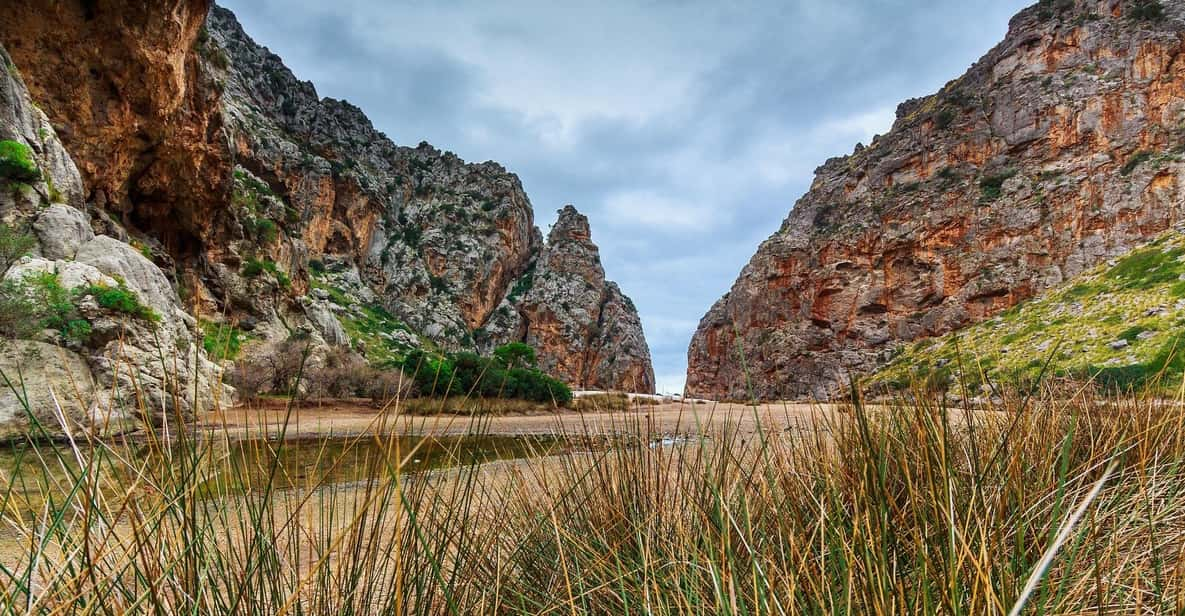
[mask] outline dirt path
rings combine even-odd
[[[743,432],[795,430],[813,426],[841,411],[834,405],[820,405],[785,403],[750,406],[722,403],[699,404],[677,403],[638,406],[630,412],[578,412],[573,410],[477,417],[456,415],[416,416],[400,414],[395,403],[384,409],[353,401],[336,401],[331,403],[292,409],[284,435],[288,439],[307,438],[330,435],[347,436],[373,432],[388,434],[454,435],[476,433],[491,435],[581,434],[612,434],[645,428],[648,433],[659,435],[679,435],[694,434],[731,427]],[[245,406],[209,414],[199,423],[199,428],[224,429],[233,437],[266,436],[273,438],[278,436],[288,415],[283,401],[269,401],[261,405]]]

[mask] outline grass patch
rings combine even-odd
[[[1079,381],[1092,380],[1096,386],[1105,388],[1150,386],[1150,381],[1166,384],[1172,394],[1174,379],[1185,378],[1185,365],[1167,359],[1163,349],[1176,343],[1173,334],[1185,320],[1185,307],[1177,303],[1185,294],[1185,236],[1171,231],[1143,247],[1132,250],[1109,266],[1104,264],[1034,299],[942,339],[941,345],[931,341],[916,341],[869,379],[879,391],[899,389],[927,376],[924,367],[940,365],[950,368],[949,380],[938,378],[937,383],[948,383],[950,392],[967,390],[978,396],[978,385],[985,382],[1022,386],[1033,381],[1037,371],[1032,364],[1049,362],[1048,375]],[[1117,340],[1126,340],[1128,345],[1111,346]],[[1164,379],[1149,378],[1164,372]]]
[[[29,183],[41,179],[41,173],[34,160],[32,150],[23,143],[10,140],[2,140],[0,144],[0,179],[15,182]]]

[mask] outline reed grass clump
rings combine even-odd
[[[696,437],[663,447],[640,413],[620,423],[609,441],[591,432],[565,436],[566,445],[514,461],[483,465],[465,462],[429,472],[406,472],[422,452],[392,435],[387,422],[399,413],[401,400],[393,400],[371,434],[347,441],[301,441],[303,463],[292,466],[285,438],[234,440],[218,429],[184,431],[167,440],[148,434],[139,439],[89,440],[74,429],[65,441],[30,440],[11,450],[0,475],[0,614],[686,614],[836,614],[1178,613],[1184,608],[1182,547],[1185,543],[1184,429],[1180,402],[1148,396],[1099,397],[1094,388],[1041,388],[1014,395],[1002,391],[999,403],[985,408],[953,407],[926,391],[870,407],[857,398],[809,426],[786,432],[740,422],[706,432],[687,426]]]

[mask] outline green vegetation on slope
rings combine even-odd
[[[40,179],[41,175],[39,169],[34,161],[31,149],[22,143],[9,140],[0,141],[0,179],[22,182],[32,182]]]
[[[376,366],[395,365],[400,363],[411,346],[405,340],[418,338],[405,323],[397,319],[380,305],[361,302],[326,281],[321,266],[311,268],[310,287],[325,292],[331,302],[345,309],[335,315],[356,351],[364,355],[369,363]],[[402,331],[404,335],[395,335]]]
[[[243,344],[250,340],[250,335],[232,324],[201,320],[200,324],[203,335],[203,346],[210,358],[218,361],[236,359],[241,351]]]
[[[903,348],[893,361],[870,378],[874,385],[902,388],[914,382],[940,389],[950,386],[977,396],[987,382],[1023,385],[1035,382],[1044,368],[1049,376],[1091,379],[1104,388],[1145,387],[1163,373],[1163,388],[1174,389],[1185,372],[1185,244],[1185,235],[1173,231],[1109,264],[1100,266],[1039,297],[1016,306],[991,319],[942,338],[920,340]]]

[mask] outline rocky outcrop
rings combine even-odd
[[[544,248],[481,333],[480,338],[488,348],[511,341],[523,341],[537,349],[544,370],[581,389],[605,389],[653,393],[655,381],[649,353],[635,307],[613,282],[606,280],[596,245],[592,242],[588,219],[569,204],[561,209]]]
[[[43,168],[62,167],[61,182],[3,196],[0,206],[31,212],[43,202],[60,201],[70,207],[47,209],[35,225],[40,256],[55,267],[70,262],[99,235],[106,257],[95,268],[119,265],[121,280],[134,273],[164,318],[164,330],[193,329],[194,319],[248,323],[253,337],[246,351],[265,356],[290,336],[307,337],[317,349],[346,344],[375,361],[390,361],[414,345],[449,350],[485,348],[477,339],[545,247],[519,179],[495,162],[473,164],[428,145],[401,147],[376,130],[360,109],[347,102],[320,98],[311,84],[297,80],[276,56],[250,39],[230,13],[203,0],[168,0],[153,3],[71,2],[49,4],[20,0],[0,11],[0,41],[14,53],[9,73],[23,72],[33,96],[53,123],[37,126],[24,117],[12,119],[30,143],[57,129],[65,148],[38,151]],[[597,348],[590,383],[626,383],[651,370],[639,328],[573,332],[584,337],[572,344]],[[612,303],[624,323],[637,323],[637,313],[618,291]],[[559,366],[562,358],[550,356],[573,346],[558,343],[540,352],[546,364]],[[170,293],[141,269],[145,262],[158,269]],[[135,259],[105,240],[135,243]],[[170,320],[178,306],[187,314],[179,329]]]
[[[1075,2],[1043,2],[1014,16],[1005,40],[937,94],[901,104],[892,131],[847,156],[831,159],[818,169],[810,191],[798,201],[780,229],[763,243],[730,290],[703,318],[688,350],[688,394],[731,397],[794,398],[830,396],[852,376],[884,364],[902,342],[938,335],[991,316],[1102,261],[1143,242],[1180,219],[1185,177],[1181,154],[1185,135],[1185,9],[1180,3],[1136,3],[1113,0],[1079,0]]]
[[[30,412],[52,433],[64,429],[63,420],[73,429],[116,430],[143,420],[158,421],[163,413],[175,417],[233,400],[233,393],[219,386],[221,370],[207,359],[201,348],[194,318],[184,311],[176,291],[160,269],[134,246],[109,236],[96,234],[85,211],[83,181],[45,114],[33,103],[9,56],[0,47],[0,58],[9,68],[0,78],[0,141],[6,142],[4,156],[27,156],[28,174],[0,173],[0,224],[31,239],[30,254],[3,266],[4,327],[13,327],[28,338],[11,339],[16,333],[5,330],[6,339],[0,339],[0,366],[7,377],[27,394],[28,409],[13,392],[0,392],[0,435],[27,430]],[[40,331],[27,321],[43,320],[47,329]],[[13,301],[24,294],[29,297],[29,305]]]
[[[387,319],[366,306],[375,303],[400,323],[384,337],[350,341],[370,356],[398,353],[417,342],[407,329],[443,348],[491,350],[493,343],[524,339],[537,346],[542,365],[577,386],[653,389],[652,367],[634,308],[616,289],[614,308],[621,316],[616,328],[600,330],[601,307],[609,297],[596,248],[573,256],[578,261],[561,266],[562,250],[576,249],[574,241],[544,242],[534,223],[532,206],[517,177],[495,162],[472,164],[424,143],[414,148],[397,145],[374,128],[362,111],[344,101],[319,98],[312,84],[297,80],[278,57],[253,42],[229,12],[215,6],[207,23],[211,40],[228,58],[223,105],[236,159],[242,174],[280,201],[284,217],[273,216],[282,236],[271,248],[262,247],[295,281],[310,274],[314,285],[337,291],[345,306],[328,296],[303,303],[305,315],[327,340],[340,340],[342,334],[374,327],[336,328],[327,318],[336,306],[338,320],[380,326]],[[524,280],[536,272],[554,274],[549,296],[537,289],[526,315],[549,316],[568,324],[545,336],[540,328],[499,328],[500,321],[519,313]],[[239,261],[261,246],[224,240],[222,260]],[[308,272],[308,258],[338,264],[334,271]],[[242,214],[233,208],[225,213],[227,229],[241,225]],[[274,248],[290,244],[300,247],[286,251],[287,259]],[[587,221],[582,215],[584,240],[588,240]],[[562,216],[558,229],[571,222]],[[232,230],[230,237],[247,237]],[[250,301],[239,308],[253,309]]]
[[[211,55],[200,40],[210,0],[47,2],[35,0],[12,0],[0,12],[0,41],[6,46],[35,100],[49,117],[82,174],[87,201],[159,240],[171,254],[194,258],[210,231],[208,224],[224,202],[229,176],[228,149],[221,128],[218,86],[209,79]]]

